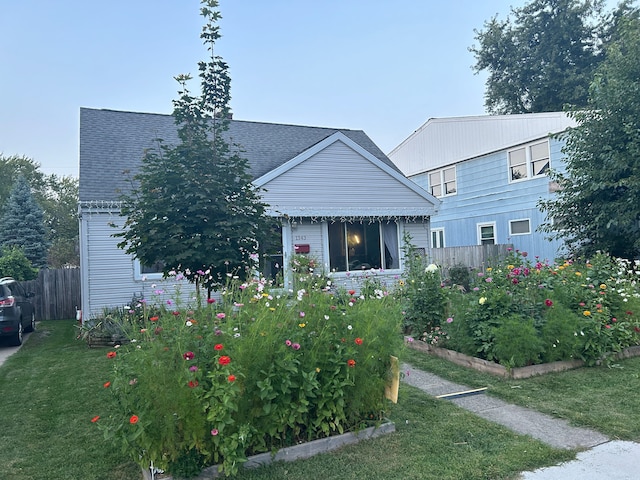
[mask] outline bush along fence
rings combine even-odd
[[[65,268],[63,269],[40,269],[37,279],[22,282],[26,291],[36,294],[33,299],[37,320],[49,320],[72,319],[76,317],[76,310],[81,304],[80,268]]]
[[[186,477],[197,475],[206,465],[220,464],[226,475],[233,475],[249,456],[264,452],[273,452],[291,445],[362,429],[383,422],[389,402],[384,396],[392,371],[390,357],[403,348],[400,327],[401,314],[397,300],[380,288],[365,288],[359,293],[334,289],[331,281],[311,271],[304,257],[295,257],[295,287],[289,291],[273,288],[262,278],[241,283],[232,277],[218,300],[194,300],[192,305],[181,305],[179,291],[155,292],[155,298],[143,299],[128,309],[121,320],[130,342],[106,350],[104,360],[114,366],[109,378],[97,379],[96,386],[105,396],[104,408],[91,420],[103,430],[108,441],[117,441],[128,456],[146,470],[151,465],[175,476]]]

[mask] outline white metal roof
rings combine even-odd
[[[541,138],[547,137],[551,133],[557,133],[577,124],[563,112],[508,115],[493,115],[443,118],[431,118],[387,155],[405,175],[410,176],[469,159],[484,155]]]

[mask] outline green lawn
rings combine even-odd
[[[3,480],[62,479],[85,480],[98,479],[127,480],[140,478],[139,469],[111,445],[105,442],[90,418],[101,413],[101,404],[107,393],[102,387],[111,365],[107,361],[104,349],[89,349],[82,343],[75,340],[73,321],[42,322],[23,348],[0,367],[0,476]],[[270,466],[258,470],[241,472],[239,479],[303,479],[314,478],[347,479],[514,479],[518,472],[552,464],[572,458],[575,453],[553,449],[537,441],[516,434],[472,415],[445,401],[436,400],[407,385],[400,390],[400,403],[391,409],[388,416],[396,423],[397,433],[389,435],[304,461]],[[574,397],[572,389],[566,389],[564,397]],[[512,385],[504,384],[503,390],[508,391]],[[529,387],[524,387],[519,393],[529,392]]]
[[[638,392],[640,388],[640,357],[620,361],[611,367],[603,366],[577,369],[519,380],[507,380],[455,365],[445,360],[430,356],[407,348],[403,360],[414,366],[436,374],[451,381],[472,387],[488,387],[488,393],[509,402],[534,409],[558,417],[567,419],[576,425],[595,429],[615,439],[640,441],[640,396]]]

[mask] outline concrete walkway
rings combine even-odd
[[[636,480],[640,478],[639,464],[640,454],[640,444],[632,442],[612,441],[606,436],[593,430],[571,426],[566,420],[555,418],[530,409],[510,404],[487,395],[483,391],[464,394],[459,393],[471,391],[470,387],[447,381],[433,374],[416,369],[410,365],[403,364],[404,382],[420,389],[429,395],[443,398],[481,417],[504,426],[519,434],[528,435],[556,448],[569,449],[588,449],[579,453],[576,460],[556,466],[523,473],[522,480],[569,480],[573,479],[590,480]]]

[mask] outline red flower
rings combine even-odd
[[[548,307],[550,307],[554,304],[553,303],[550,299],[546,299],[545,301],[545,305]]]
[[[216,302],[216,300],[212,298],[207,298],[207,302],[208,304],[212,304]]]
[[[214,346],[214,350],[215,350],[219,351],[223,349],[223,345],[221,344],[217,344]]]
[[[219,364],[224,366],[229,364],[231,360],[229,356],[221,356],[218,361]]]
[[[111,351],[107,353],[107,358],[112,359],[116,357],[116,353],[115,351]]]
[[[139,419],[140,418],[136,415],[132,415],[129,420],[130,424],[134,424],[138,423]]]
[[[633,312],[631,311],[626,311],[626,314],[629,315],[633,315]]]
[[[358,345],[362,345],[363,344],[363,340],[359,337],[355,339],[355,343]]]
[[[107,388],[111,386],[111,382],[109,381],[108,381],[104,383],[103,386],[105,388]]]
[[[159,317],[157,316],[153,316],[152,318],[151,316],[149,320],[152,322],[158,321],[159,319]]]
[[[188,386],[191,388],[194,388],[198,386],[199,384],[197,380],[191,380],[188,382]]]
[[[348,293],[353,296],[356,292],[354,291],[356,290],[349,290]]]
[[[640,327],[636,326],[635,325],[634,330],[636,333],[640,333]]]
[[[233,375],[229,375],[228,377],[228,381],[230,382],[234,382],[236,379],[237,378]]]
[[[355,367],[356,363],[356,361],[352,359],[350,359],[347,361],[347,365],[352,368]]]
[[[180,312],[178,311],[174,311],[171,313],[175,316],[179,316],[180,314]]]
[[[91,421],[92,423],[96,423],[100,418],[100,416],[96,416],[92,418]]]
[[[193,359],[195,355],[193,352],[189,351],[183,354],[183,358],[186,360],[191,360]]]

